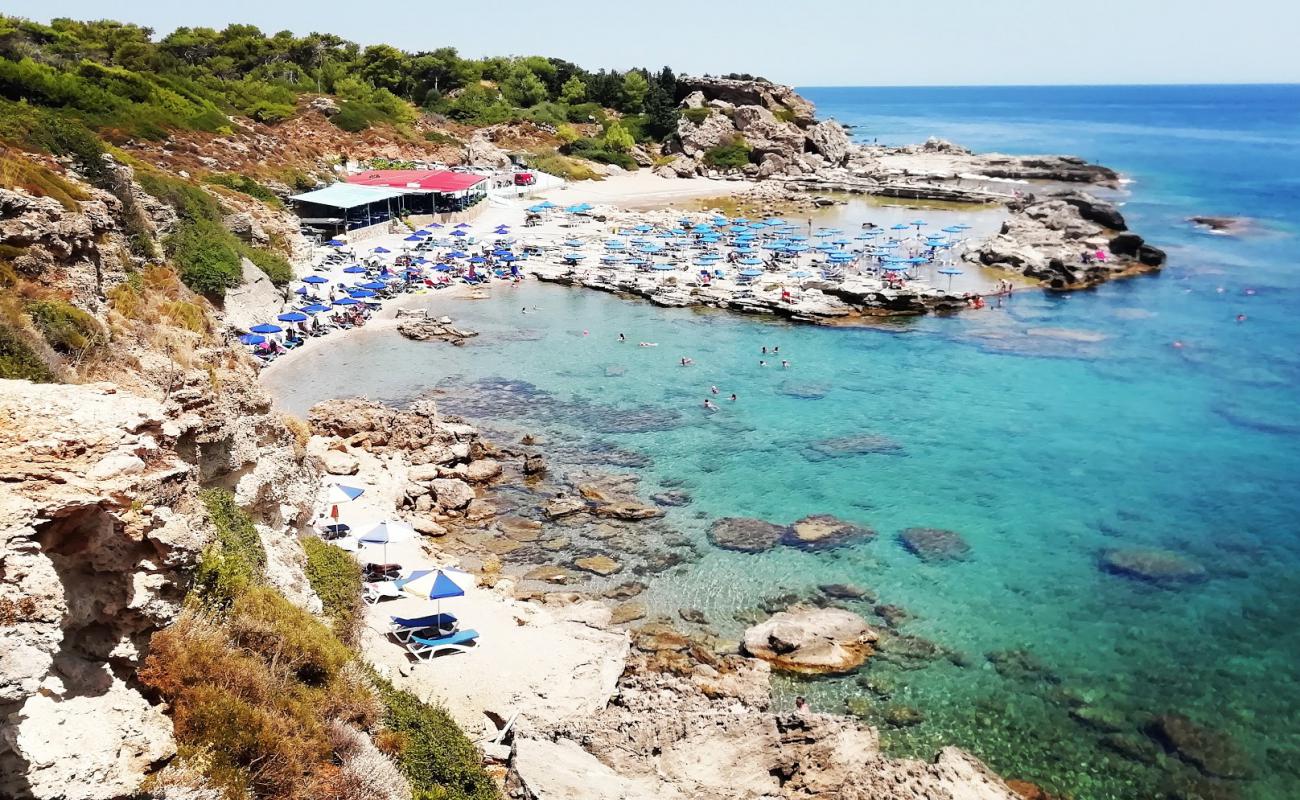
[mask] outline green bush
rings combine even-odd
[[[273,284],[280,287],[287,285],[293,278],[293,270],[287,259],[278,253],[268,249],[242,245],[239,252],[251,261],[266,274]]]
[[[596,122],[603,124],[607,117],[604,109],[597,103],[590,102],[567,106],[567,118],[569,122],[578,123]]]
[[[104,330],[94,316],[64,301],[51,299],[28,302],[25,308],[34,325],[54,350],[63,355],[79,355],[92,349],[104,340]]]
[[[165,245],[183,283],[195,292],[215,298],[223,297],[226,289],[240,285],[242,278],[241,249],[233,235],[218,223],[205,220],[199,221],[186,220],[179,225],[176,232],[166,238]]]
[[[270,587],[256,587],[244,591],[235,598],[229,616],[232,638],[236,644],[293,673],[298,681],[318,687],[331,681],[351,656],[346,646],[334,636],[311,614],[295,605]]]
[[[531,153],[528,159],[531,166],[540,171],[569,181],[590,180],[603,180],[603,176],[592,168],[588,162],[573,158],[552,151]]]
[[[713,109],[706,107],[692,108],[683,109],[681,114],[691,122],[696,125],[702,124],[713,112]]]
[[[423,703],[411,693],[394,688],[387,680],[372,676],[384,707],[383,724],[396,735],[399,744],[398,760],[401,770],[411,784],[413,800],[498,800],[499,796],[491,779],[482,766],[478,751],[444,709]]]
[[[460,147],[464,146],[464,143],[456,137],[441,131],[431,130],[424,133],[425,140],[437,145],[442,145]]]
[[[266,556],[260,537],[247,513],[239,508],[230,492],[220,489],[212,489],[204,492],[201,497],[209,519],[216,532],[215,541],[203,552],[194,577],[194,592],[201,602],[214,607],[225,607],[230,605],[238,595],[262,582],[266,563]]]
[[[336,635],[345,642],[353,642],[360,619],[361,610],[362,574],[359,566],[353,557],[345,551],[314,537],[308,537],[301,541],[307,558],[306,575],[313,589],[322,602],[324,612],[332,621]]]
[[[55,383],[56,378],[52,370],[28,343],[19,332],[6,325],[0,324],[0,378],[7,379],[29,380],[35,383]]]
[[[634,159],[627,153],[612,148],[602,139],[595,139],[587,137],[576,141],[561,148],[564,154],[583,158],[600,163],[612,164],[628,170],[637,170],[637,165]]]
[[[706,151],[704,157],[705,163],[719,169],[738,169],[750,163],[751,149],[742,137],[736,137],[731,141]]]
[[[227,173],[210,175],[204,178],[205,182],[216,185],[220,185],[253,197],[275,208],[283,208],[283,202],[276,194],[250,177],[240,174]]]

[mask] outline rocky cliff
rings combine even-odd
[[[44,366],[45,383],[0,379],[0,632],[0,796],[109,798],[133,795],[146,774],[175,754],[170,722],[155,699],[142,693],[135,677],[153,634],[178,615],[196,560],[214,534],[197,497],[202,487],[228,488],[256,520],[269,557],[269,581],[302,605],[317,603],[305,578],[294,528],[308,519],[319,483],[318,468],[257,386],[255,368],[220,335],[221,311],[180,285],[175,274],[141,253],[162,253],[160,237],[176,223],[176,210],[143,191],[128,168],[110,162],[112,191],[91,185],[56,163],[47,166],[82,199],[63,200],[0,189],[0,231],[6,348],[18,343]]]

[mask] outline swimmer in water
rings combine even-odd
[[[683,356],[680,360],[681,366],[688,366],[693,364],[693,360]]]
[[[785,369],[789,367],[790,363],[788,360],[782,360],[781,364],[783,369]]]
[[[710,399],[706,398],[704,401],[704,409],[708,411],[716,411],[717,408]]]
[[[711,393],[715,395],[719,394],[719,389],[715,386],[711,386]]]
[[[761,350],[762,354],[767,354],[767,347],[765,346],[763,346]]]
[[[648,342],[643,341],[638,344],[639,347],[656,347],[658,343]]]
[[[583,330],[582,334],[583,336],[587,336],[589,335],[589,331],[587,330]]]
[[[626,338],[624,334],[620,332],[618,335],[618,341],[621,342],[625,342]]]
[[[730,401],[735,402],[738,400],[737,396],[734,392],[730,396]]]
[[[760,360],[759,362],[759,366],[762,367],[766,367],[768,363],[764,360]]]
[[[1236,322],[1241,323],[1245,322],[1247,320],[1247,316],[1243,314],[1238,314],[1236,317]]]

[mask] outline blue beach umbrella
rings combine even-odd
[[[581,260],[585,258],[585,255],[580,253],[575,252],[565,253],[564,258],[566,260]]]
[[[479,255],[475,255],[469,259],[469,263],[474,264],[481,264],[486,263],[486,259]]]
[[[384,283],[377,281],[372,281],[356,284],[359,288],[371,290],[382,290],[387,287]]]
[[[363,274],[367,272],[366,268],[362,267],[358,265],[353,265],[341,270],[345,273],[350,274]]]
[[[251,333],[265,334],[282,332],[283,328],[272,324],[264,323],[252,327],[249,329]]]
[[[367,289],[348,289],[347,291],[352,298],[357,298],[361,299],[372,298],[377,296],[375,292]]]
[[[373,248],[372,252],[378,254],[386,254],[391,252],[390,250],[382,246],[377,247]]]
[[[447,257],[455,259],[467,258],[467,254],[461,251],[455,250],[457,251],[452,251],[447,254]]]
[[[306,295],[308,290],[305,286],[294,289],[294,293],[300,295]]]
[[[566,239],[562,244],[566,247],[573,248],[577,248],[582,247],[584,243],[582,241],[575,238]]]
[[[758,277],[764,274],[762,270],[754,269],[744,269],[746,270],[741,270],[739,274],[744,277]]]
[[[453,270],[453,266],[446,264],[440,264],[436,266],[435,265],[434,270],[440,272],[449,272]]]
[[[465,230],[461,229],[457,229],[452,231],[450,235],[457,237],[464,237],[469,235]]]
[[[897,231],[909,230],[911,226],[903,223],[899,223],[894,225],[889,229]]]
[[[463,229],[470,227],[469,223],[461,222],[453,226],[457,229]]]
[[[665,263],[657,263],[653,265],[652,269],[656,271],[672,271],[676,269],[673,265]]]
[[[239,336],[239,341],[246,345],[258,345],[263,343],[266,341],[265,337],[260,335],[250,333]]]
[[[328,283],[328,279],[322,276],[313,274],[307,276],[302,279],[303,283],[314,284],[323,284]]]
[[[517,259],[519,258],[512,253],[508,252],[499,257],[502,262],[509,263],[519,260]]]
[[[444,227],[444,226],[436,222],[432,222],[424,226],[431,229],[440,229]]]
[[[966,229],[957,225],[952,225],[954,226],[949,226],[942,229],[944,233],[954,234],[963,232]]]
[[[928,224],[926,221],[917,219],[919,220],[913,220],[910,224],[915,227],[919,230],[922,227]]]
[[[341,247],[346,245],[346,242],[340,239],[335,238],[328,241],[326,245],[333,247]]]
[[[404,237],[403,241],[412,242],[420,242],[424,240],[423,237],[413,234],[406,237]]]
[[[352,297],[343,297],[332,302],[332,305],[339,306],[356,305],[360,302]]]
[[[950,267],[938,270],[939,273],[948,276],[948,288],[951,289],[953,276],[963,274],[962,271]]]
[[[280,321],[293,323],[294,322],[301,322],[308,319],[307,315],[300,312],[293,311],[278,315],[277,318]]]
[[[331,309],[325,305],[317,303],[303,307],[301,310],[306,313],[313,314],[327,312]]]
[[[755,257],[749,257],[740,259],[739,263],[743,265],[752,266],[759,266],[763,264],[762,259]]]

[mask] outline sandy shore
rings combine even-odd
[[[571,183],[561,188],[538,193],[537,197],[557,203],[568,204],[584,202],[634,209],[669,206],[687,201],[733,194],[741,187],[748,188],[753,184],[702,178],[665,178],[652,174],[648,169],[610,177],[600,181],[587,181]]]

